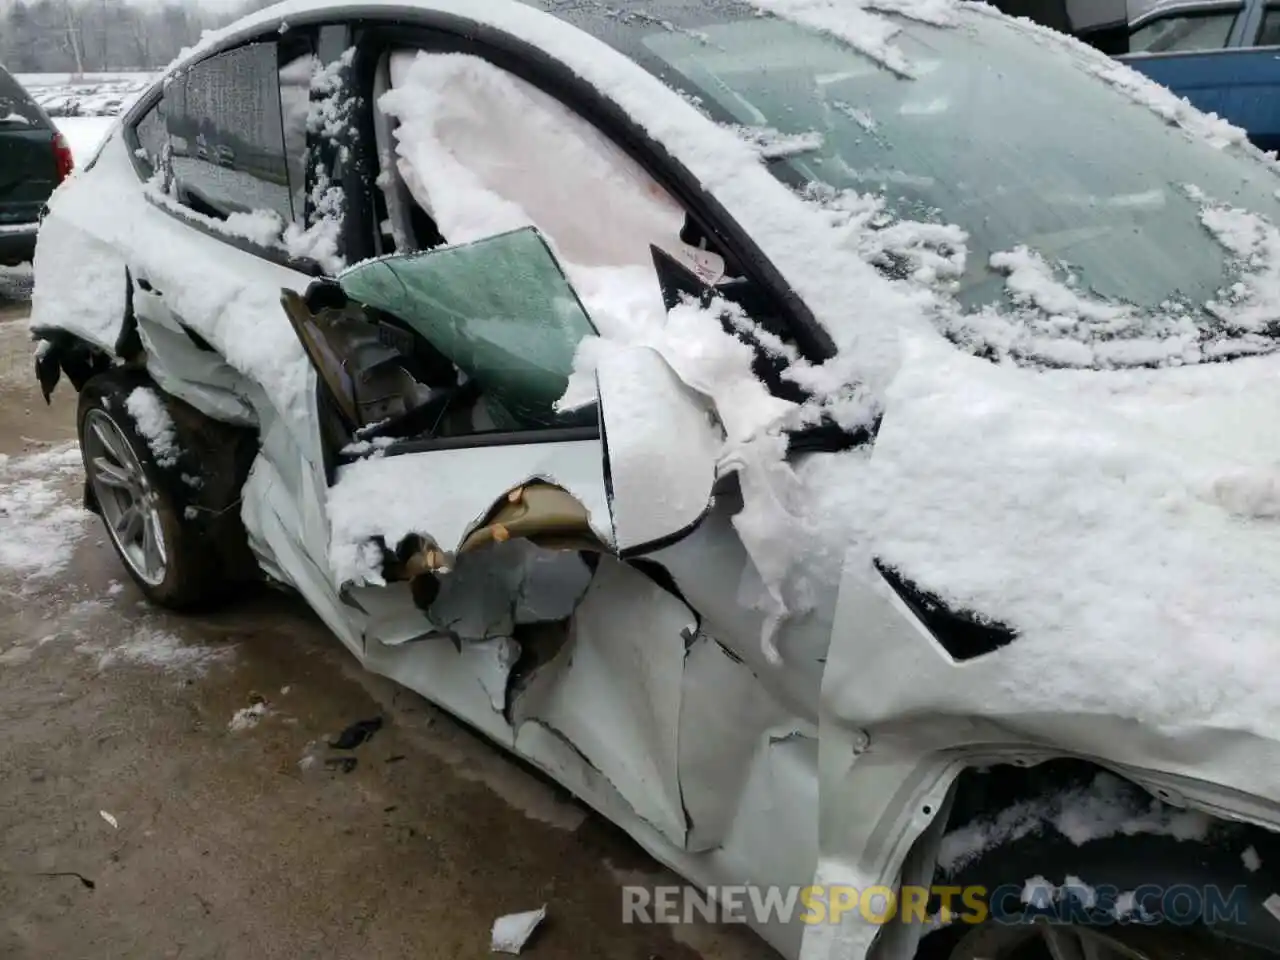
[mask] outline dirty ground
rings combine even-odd
[[[620,883],[677,883],[617,830],[416,696],[363,672],[300,601],[263,591],[211,616],[176,617],[144,605],[91,517],[79,510],[80,471],[72,441],[75,396],[64,386],[48,409],[36,392],[25,325],[29,277],[2,270],[0,281],[0,765],[0,958],[33,958],[439,958],[487,958],[493,919],[548,904],[548,917],[522,955],[538,959],[608,957],[612,960],[768,960],[777,956],[745,929],[697,925],[675,928],[622,925]],[[352,724],[381,717],[358,734],[339,739]]]

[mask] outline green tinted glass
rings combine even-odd
[[[596,332],[579,300],[542,236],[531,227],[467,244],[366,262],[351,268],[338,277],[339,284],[351,299],[399,318],[478,383],[499,429],[527,429],[567,425],[596,419],[590,410],[563,417],[554,413],[554,404],[564,393],[578,343]]]

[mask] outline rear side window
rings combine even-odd
[[[0,67],[0,128],[25,127],[45,127],[45,121],[42,113],[33,100],[15,79]]]
[[[233,213],[269,211],[286,223],[295,221],[283,129],[276,43],[255,43],[232,50],[196,64],[169,86],[164,95],[164,109],[170,149],[173,181],[180,202],[204,214],[224,218]]]
[[[1231,10],[1172,15],[1152,20],[1130,33],[1129,51],[1135,53],[1184,52],[1213,50],[1225,48],[1239,11]]]
[[[1269,8],[1265,11],[1263,20],[1256,43],[1257,46],[1280,46],[1280,8]]]

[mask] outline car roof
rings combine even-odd
[[[534,41],[527,32],[551,29],[550,25],[581,30],[617,48],[613,41],[618,26],[642,18],[649,23],[679,26],[758,11],[746,0],[616,0],[607,3],[602,0],[286,0],[241,18],[221,30],[207,32],[198,45],[182,53],[167,69],[174,69],[277,24],[297,24],[345,18],[415,19],[414,14],[455,18],[484,24]]]

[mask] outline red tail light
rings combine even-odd
[[[55,132],[52,143],[57,175],[57,183],[60,184],[70,176],[74,169],[74,161],[72,153],[63,135],[59,132]]]

